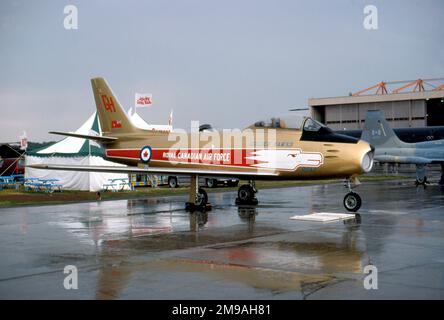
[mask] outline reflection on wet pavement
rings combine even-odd
[[[185,196],[162,197],[139,200],[123,200],[48,206],[0,209],[0,231],[2,243],[0,269],[0,298],[76,298],[95,299],[141,298],[158,299],[243,298],[250,299],[281,298],[287,299],[328,298],[444,298],[444,254],[443,191],[440,187],[416,188],[404,182],[366,183],[359,188],[365,204],[355,219],[330,223],[309,222],[289,220],[291,216],[323,211],[342,212],[342,199],[344,192],[339,184],[261,190],[259,194],[260,205],[254,207],[234,206],[235,192],[210,193],[213,211],[189,214],[183,210]],[[363,267],[371,262],[379,268],[379,290],[370,291],[363,288]],[[63,267],[74,264],[79,270],[79,290],[65,290],[63,286]],[[422,273],[422,278],[414,275]]]

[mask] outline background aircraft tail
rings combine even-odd
[[[139,131],[131,122],[127,115],[104,78],[99,78],[91,79],[92,87],[96,104],[97,111],[102,132],[103,135],[125,134]]]
[[[369,143],[375,147],[399,147],[406,144],[398,138],[393,130],[389,125],[385,117],[383,112],[379,110],[369,110],[367,112],[364,127],[362,132],[361,139]]]

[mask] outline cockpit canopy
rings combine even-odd
[[[355,144],[358,143],[359,139],[347,136],[333,132],[331,129],[317,121],[309,117],[297,115],[288,115],[276,117],[273,117],[269,120],[256,122],[252,127],[257,128],[266,128],[287,129],[300,130],[301,132],[300,141],[332,142],[339,143],[351,143]]]
[[[307,117],[303,125],[303,129],[304,131],[317,132],[322,128],[326,127],[326,126],[319,122],[309,117]]]
[[[309,117],[293,115],[284,115],[286,116],[273,117],[269,119],[263,121],[259,121],[254,124],[254,127],[261,128],[273,128],[292,129],[296,129],[305,131],[316,132],[325,126],[319,122]]]

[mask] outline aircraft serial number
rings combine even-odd
[[[270,305],[217,305],[217,309],[216,314],[221,315],[270,315]]]

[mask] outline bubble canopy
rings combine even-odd
[[[319,122],[311,118],[306,116],[292,115],[282,115],[280,116],[272,117],[268,119],[255,122],[253,126],[259,128],[271,128],[294,129],[315,132],[319,131],[321,128],[325,128],[325,126]]]

